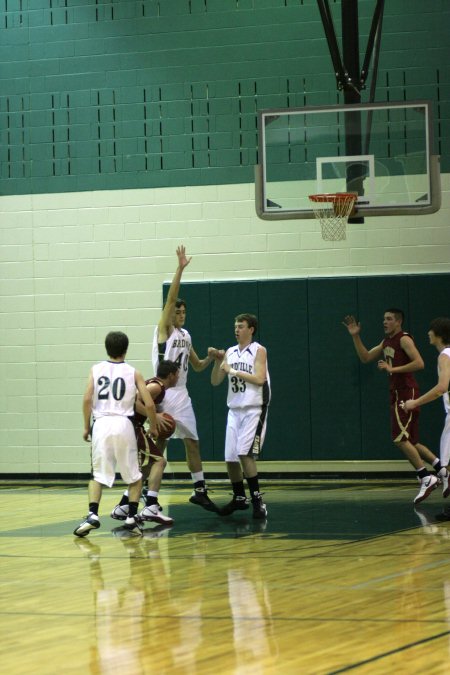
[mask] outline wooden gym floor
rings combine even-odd
[[[450,672],[450,522],[433,522],[444,505],[438,489],[416,511],[411,503],[418,486],[412,481],[328,481],[262,482],[270,515],[266,523],[252,520],[251,510],[223,519],[187,502],[191,491],[187,483],[164,483],[160,501],[176,522],[170,530],[147,524],[144,536],[123,539],[111,530],[119,524],[108,517],[121,492],[120,486],[105,491],[101,507],[101,527],[81,540],[71,534],[86,512],[87,496],[85,484],[0,482],[1,526],[1,669],[9,675],[97,674],[144,675],[320,675],[350,672],[361,674],[442,674]],[[229,489],[225,483],[212,483],[212,497],[221,506],[229,500]]]

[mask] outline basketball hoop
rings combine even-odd
[[[309,195],[309,199],[312,203],[315,216],[320,222],[321,226],[322,239],[328,241],[338,241],[346,239],[346,225],[349,217],[353,209],[357,197],[357,193],[330,193],[328,194],[321,194]]]

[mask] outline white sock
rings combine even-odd
[[[194,483],[198,482],[199,481],[204,481],[204,475],[203,471],[201,471],[199,472],[191,473],[191,476]]]

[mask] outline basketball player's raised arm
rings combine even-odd
[[[84,424],[83,437],[87,441],[90,435],[90,428],[92,408],[92,402],[94,390],[94,384],[92,368],[89,375],[88,381],[85,392],[83,398],[83,402],[82,407]]]
[[[356,321],[355,317],[351,315],[347,315],[342,323],[347,329],[353,340],[354,347],[361,362],[366,363],[379,359],[383,353],[383,349],[382,342],[369,350],[365,346],[362,341],[360,335],[361,326],[359,322]]]
[[[175,304],[178,297],[182,274],[185,268],[190,262],[192,257],[188,258],[186,257],[185,248],[182,244],[177,248],[178,266],[171,283],[166,301],[158,325],[158,342],[161,343],[166,341],[170,334],[173,321],[173,314],[175,310]]]

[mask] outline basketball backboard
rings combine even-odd
[[[355,217],[433,213],[439,210],[441,201],[439,159],[434,153],[432,127],[431,105],[429,101],[396,102],[263,110],[259,112],[259,164],[256,171],[256,207],[259,217],[267,219],[300,218],[315,217],[308,196],[315,193],[354,192],[358,194]]]

